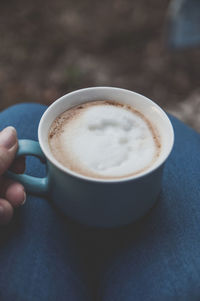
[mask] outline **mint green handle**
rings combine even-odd
[[[48,177],[40,178],[39,178],[24,174],[17,174],[8,170],[5,174],[8,177],[12,179],[21,183],[25,188],[27,192],[32,193],[30,194],[45,196],[48,192]],[[19,140],[18,143],[19,144],[18,149],[16,156],[17,157],[24,155],[30,155],[38,157],[42,162],[46,162],[46,158],[43,153],[38,142],[37,141],[27,140]]]

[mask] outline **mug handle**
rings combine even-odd
[[[32,194],[36,195],[43,196],[47,195],[48,189],[48,176],[43,178],[40,178],[24,174],[17,174],[9,170],[5,171],[5,176],[11,179],[19,182],[25,187],[26,191]],[[16,154],[16,158],[25,155],[31,155],[37,157],[42,161],[40,162],[46,163],[46,158],[42,151],[38,142],[36,141],[24,139],[20,139],[18,142],[18,150]]]

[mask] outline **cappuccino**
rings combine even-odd
[[[77,173],[90,177],[104,179],[115,179],[133,176],[145,171],[152,166],[159,156],[161,148],[160,138],[156,130],[147,118],[140,112],[129,105],[122,104],[117,102],[104,100],[106,101],[98,101],[88,102],[69,109],[57,117],[52,124],[50,128],[48,138],[50,149],[54,157],[64,166]]]

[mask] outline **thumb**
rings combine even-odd
[[[13,161],[15,157],[16,152],[18,147],[17,135],[16,131],[14,127],[9,126],[0,132],[0,175],[2,175],[9,167]]]

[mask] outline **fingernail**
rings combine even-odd
[[[25,204],[26,200],[26,193],[24,191],[24,199],[22,203],[21,202],[21,206]]]
[[[1,218],[4,214],[4,210],[3,206],[0,206],[0,216]]]
[[[9,149],[15,145],[16,141],[16,131],[14,127],[10,126],[8,127],[7,127],[0,132],[0,145],[5,147],[5,148]]]

